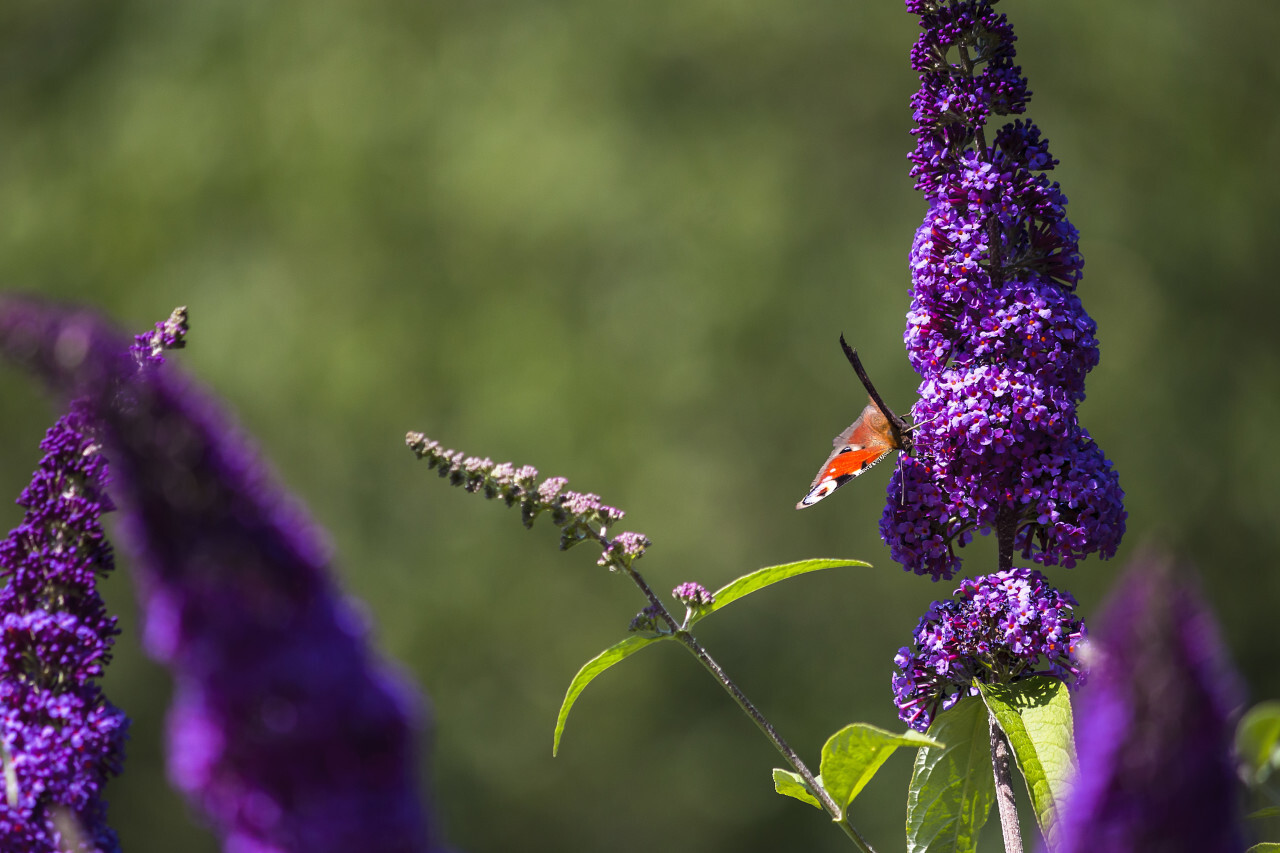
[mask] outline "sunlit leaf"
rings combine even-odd
[[[690,621],[691,625],[708,615],[745,596],[784,579],[811,572],[833,568],[846,567],[870,567],[869,563],[856,560],[826,559],[813,559],[763,568],[738,578],[716,591],[714,604],[694,614]]]
[[[568,689],[559,712],[555,728],[553,746],[553,756],[557,754],[562,734],[570,711],[577,698],[590,682],[607,669],[652,643],[669,638],[664,636],[654,637],[633,636],[625,639],[604,651],[586,663],[575,676]]]
[[[845,727],[830,737],[822,749],[821,774],[824,786],[842,810],[847,808],[893,752],[899,747],[941,748],[942,744],[927,736],[911,730],[899,735],[864,723],[855,723]]]
[[[977,684],[983,699],[1007,736],[1017,764],[1025,780],[1037,821],[1050,846],[1056,843],[1057,822],[1061,804],[1070,790],[1076,766],[1072,711],[1067,684],[1059,679],[1046,676],[1037,676],[1006,685]]]
[[[1238,724],[1235,739],[1237,754],[1247,770],[1249,779],[1255,784],[1261,784],[1280,764],[1280,701],[1267,701],[1258,704],[1248,710]]]
[[[942,749],[921,748],[917,753],[907,804],[907,853],[971,853],[977,849],[978,836],[996,798],[991,759],[987,709],[982,702],[967,698],[936,717],[928,732],[931,737],[946,744]]]
[[[773,773],[775,792],[809,804],[821,810],[822,806],[799,774],[779,768],[774,768]],[[821,776],[817,780],[821,785]]]

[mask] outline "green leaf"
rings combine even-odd
[[[1249,813],[1244,816],[1248,820],[1259,820],[1272,818],[1280,816],[1280,806],[1268,806]]]
[[[821,770],[823,785],[843,811],[861,791],[893,752],[901,745],[922,748],[941,748],[943,744],[913,730],[897,734],[863,723],[854,723],[840,730],[830,737],[822,749]]]
[[[1264,842],[1255,845],[1249,848],[1245,853],[1280,853],[1280,843],[1268,843]]]
[[[667,636],[652,637],[631,636],[610,647],[586,663],[575,676],[568,689],[559,712],[555,728],[553,746],[553,757],[557,754],[562,734],[570,711],[577,698],[590,682],[607,669],[652,643],[671,638]]]
[[[815,571],[841,567],[870,567],[870,563],[854,560],[826,559],[813,559],[763,568],[736,579],[714,593],[714,604],[693,615],[690,621],[690,626],[709,614],[751,593],[784,579]]]
[[[1249,780],[1254,784],[1261,784],[1280,764],[1280,701],[1268,701],[1257,704],[1244,715],[1237,727],[1235,739],[1237,755],[1247,768]]]
[[[976,850],[979,832],[986,821],[995,800],[995,788],[991,760],[987,709],[982,702],[965,698],[951,709],[939,714],[929,729],[929,736],[946,744],[942,749],[921,748],[917,753],[907,804],[907,853],[971,853]]]
[[[779,794],[790,797],[809,804],[822,811],[822,806],[799,774],[776,767],[773,771],[773,778],[775,790]],[[821,776],[817,780],[821,785]]]
[[[1050,847],[1056,845],[1059,808],[1072,786],[1076,764],[1072,712],[1067,685],[1059,679],[1046,676],[1034,676],[1011,684],[997,685],[977,684],[986,705],[1007,736],[1017,764],[1025,780],[1037,821]]]

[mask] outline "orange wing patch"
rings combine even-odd
[[[901,445],[894,435],[888,420],[874,403],[870,401],[856,421],[833,441],[835,449],[825,462],[812,483],[808,494],[796,505],[796,509],[802,509],[813,505],[881,460],[893,449],[900,449]]]

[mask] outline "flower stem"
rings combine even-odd
[[[1002,571],[1013,568],[1013,555],[1018,523],[1017,513],[1005,511],[998,516],[996,524],[998,547],[998,569]]]
[[[686,631],[679,631],[674,635],[716,679],[742,709],[762,731],[788,763],[793,767],[832,818],[864,853],[876,853],[868,841],[847,820],[841,807],[819,783],[805,764],[772,725],[727,675],[715,660],[711,658],[692,635]]]
[[[1022,853],[1023,849],[1012,781],[1011,765],[1007,738],[993,715],[989,715],[990,743],[998,809],[1004,842],[1005,853]]]
[[[628,565],[620,566],[646,597],[660,619],[670,626],[673,636],[709,671],[740,707],[765,735],[784,758],[795,770],[832,818],[864,853],[876,853],[869,843],[847,820],[841,807],[820,784],[804,762],[772,725],[690,633],[679,624],[638,571]],[[605,531],[592,529],[592,533],[607,551],[611,542]]]

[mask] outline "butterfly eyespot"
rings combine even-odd
[[[799,508],[809,506],[821,500],[832,493],[840,484],[840,480],[835,478],[827,478],[812,489],[802,500],[796,507]]]

